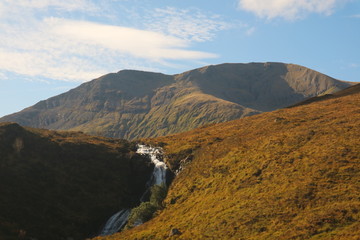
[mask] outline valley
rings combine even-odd
[[[0,240],[360,240],[360,30],[360,0],[240,0],[218,1],[120,0],[0,0]]]
[[[360,139],[360,85],[337,80],[312,70],[297,65],[277,63],[251,63],[247,64],[224,64],[205,67],[174,75],[127,70],[101,77],[60,95],[41,102],[20,112],[0,118],[0,133],[0,239],[55,239],[171,239],[357,239],[360,230],[359,171],[360,149],[358,143]],[[60,129],[64,130],[48,130],[43,128]]]

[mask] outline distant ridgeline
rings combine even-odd
[[[224,64],[205,67],[174,75],[137,71],[126,70],[109,74],[83,84],[78,87],[67,92],[36,104],[19,112],[3,117],[0,121],[13,121],[25,126],[41,128],[82,131],[94,135],[131,139],[147,137],[155,137],[190,130],[205,124],[223,122],[285,107],[301,101],[307,98],[337,91],[352,84],[337,80],[315,71],[298,65],[279,63],[250,63],[248,64]]]

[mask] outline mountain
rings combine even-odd
[[[137,206],[153,168],[149,160],[135,153],[136,148],[134,144],[127,141],[88,136],[84,134],[75,132],[60,132],[28,128],[24,128],[15,123],[0,123],[0,240],[23,239],[53,240],[64,239],[84,239],[91,236],[96,236],[109,217],[120,209]],[[24,238],[18,237],[25,234]]]
[[[127,70],[109,74],[84,84],[63,94],[38,103],[33,106],[16,113],[3,117],[0,121],[9,121],[16,122],[24,126],[40,128],[82,131],[94,135],[131,139],[142,137],[155,137],[190,130],[209,123],[223,122],[277,109],[291,105],[310,97],[343,89],[352,84],[339,81],[315,71],[298,65],[279,63],[250,63],[248,64],[224,64],[205,67],[174,75]]]
[[[148,143],[163,146],[167,163],[173,170],[183,169],[175,178],[164,201],[165,209],[157,213],[153,219],[142,225],[104,239],[255,239],[314,239],[339,240],[358,239],[360,231],[360,144],[360,84],[321,99],[315,98],[299,105],[224,123],[217,124],[170,136],[141,140]]]

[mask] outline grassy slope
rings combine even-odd
[[[153,143],[164,144],[169,163],[175,167],[180,159],[193,159],[174,181],[165,200],[166,208],[153,219],[147,223],[134,229],[111,236],[104,239],[166,239],[171,228],[178,228],[183,234],[172,239],[335,239],[359,239],[360,229],[360,176],[359,171],[360,149],[360,94],[358,85],[352,93],[292,108],[279,110],[225,123],[215,125],[180,134],[148,140]]]
[[[76,239],[82,239],[97,233],[108,218],[110,216],[121,208],[133,206],[137,203],[152,169],[147,165],[148,160],[134,153],[134,147],[127,141],[88,136],[82,133],[70,132],[59,132],[44,130],[24,128],[16,124],[2,123],[0,129],[0,239],[15,239],[20,229],[26,230],[28,237],[34,237],[38,239],[65,239],[70,236]]]
[[[247,64],[224,64],[208,66],[196,69],[178,75],[167,75],[156,73],[126,70],[106,75],[82,85],[68,92],[41,102],[20,112],[3,117],[0,121],[13,121],[25,126],[41,128],[82,131],[91,134],[111,137],[131,139],[154,137],[166,135],[190,130],[206,124],[224,122],[259,113],[263,111],[270,111],[290,105],[316,95],[347,87],[351,84],[342,82],[315,71],[297,65],[278,63],[251,63]]]

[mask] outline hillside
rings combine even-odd
[[[0,121],[9,121],[16,122],[22,125],[40,128],[82,131],[94,135],[131,139],[143,137],[155,137],[190,130],[209,123],[219,123],[285,107],[296,103],[310,97],[325,93],[330,93],[348,87],[349,83],[339,81],[315,71],[298,65],[278,63],[250,63],[248,64],[224,64],[205,67],[174,75],[126,70],[115,73],[108,74],[92,81],[83,84],[68,92],[38,103],[20,112],[3,117]]]
[[[124,140],[107,139],[98,137],[91,137],[81,133],[73,132],[59,132],[44,130],[24,128],[14,123],[0,123],[0,240],[18,239],[19,231],[26,232],[26,239],[53,240],[70,238],[76,240],[96,235],[109,217],[121,208],[136,206],[144,189],[153,167],[148,160],[134,152],[135,145]]]
[[[175,171],[181,164],[184,168],[173,181],[164,203],[166,208],[153,219],[141,226],[102,239],[255,239],[313,239],[340,240],[359,239],[360,231],[360,174],[359,170],[360,158],[360,84],[327,98],[315,101],[295,107],[278,110],[241,119],[200,128],[192,131],[160,138],[142,140],[149,143],[164,146],[168,163]],[[182,233],[169,238],[169,233],[174,227]]]

